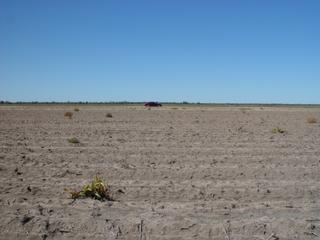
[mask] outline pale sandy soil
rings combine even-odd
[[[255,239],[259,240],[320,239],[320,108],[295,108],[180,107],[165,106],[159,109],[148,110],[140,106],[80,106],[80,112],[75,112],[72,121],[64,117],[64,111],[74,111],[72,106],[0,106],[0,113],[0,239],[142,239],[154,240],[193,239]],[[112,202],[89,199],[72,200],[64,188],[79,189],[86,183],[90,182],[96,174],[104,178],[110,185],[116,201]],[[270,131],[276,126],[287,130],[287,134],[274,134]],[[66,140],[74,136],[82,142],[78,145],[73,145]],[[305,121],[310,116],[318,117],[318,123],[310,124]],[[113,113],[113,118],[105,118],[107,112]],[[139,227],[143,219],[142,233]]]

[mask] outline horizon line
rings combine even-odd
[[[231,102],[194,102],[182,101],[178,102],[174,101],[155,101],[163,104],[174,105],[172,104],[181,105],[215,105],[220,106],[218,105],[235,106],[315,106],[320,107],[320,103],[276,103],[278,102],[272,103],[251,103],[241,102],[237,103]],[[64,104],[69,105],[76,104],[85,105],[98,104],[122,105],[129,104],[127,105],[143,104],[151,101],[9,101],[1,100],[0,105],[15,105],[13,104],[20,105],[31,104],[35,105],[40,104],[38,105],[45,104]]]

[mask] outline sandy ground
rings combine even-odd
[[[166,106],[150,110],[140,106],[80,106],[80,112],[75,112],[72,120],[64,118],[64,112],[73,110],[72,106],[0,106],[0,217],[0,239],[150,239],[154,240],[193,239],[214,239],[218,240],[255,239],[259,240],[320,239],[320,108],[200,107]],[[97,173],[110,185],[116,201],[112,202],[89,199],[72,200],[64,189],[79,189],[85,184],[90,182]],[[276,126],[287,130],[287,134],[275,134],[270,131]],[[318,117],[318,123],[310,124],[305,121],[310,116]],[[72,137],[78,138],[81,143],[74,145],[66,140]],[[113,118],[105,118],[108,112],[112,113]]]

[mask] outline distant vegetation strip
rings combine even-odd
[[[320,104],[293,104],[271,103],[210,103],[194,102],[190,102],[185,101],[181,102],[158,102],[164,105],[192,105],[215,106],[241,106],[264,107],[293,107],[297,106],[304,107],[320,107]],[[0,105],[35,105],[39,104],[40,105],[77,105],[75,104],[82,105],[142,105],[146,103],[144,102],[140,102],[120,101],[98,102],[93,102],[83,101],[73,102],[69,101],[65,102],[55,102],[57,101],[47,102],[32,101],[30,102],[18,101],[14,102],[8,101],[0,101]]]

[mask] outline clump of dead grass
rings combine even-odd
[[[110,113],[107,113],[106,116],[108,118],[112,118],[114,116]]]
[[[277,134],[278,133],[283,134],[287,132],[287,131],[278,127],[272,129],[272,133]]]
[[[312,124],[317,123],[317,119],[314,117],[308,117],[307,119],[307,123],[308,123]]]
[[[85,198],[91,198],[96,199],[102,201],[106,200],[111,201],[113,201],[113,198],[111,196],[110,190],[108,185],[104,183],[104,182],[101,177],[96,176],[93,181],[89,184],[83,186],[82,190],[78,191],[69,191],[70,194],[72,199]]]
[[[64,116],[70,119],[72,119],[73,113],[71,112],[66,112],[65,111]]]
[[[69,139],[68,138],[68,142],[73,144],[77,144],[81,142],[76,138],[74,137]]]
[[[76,107],[77,108],[74,108],[75,113],[76,112],[79,112],[80,110],[80,109]]]

